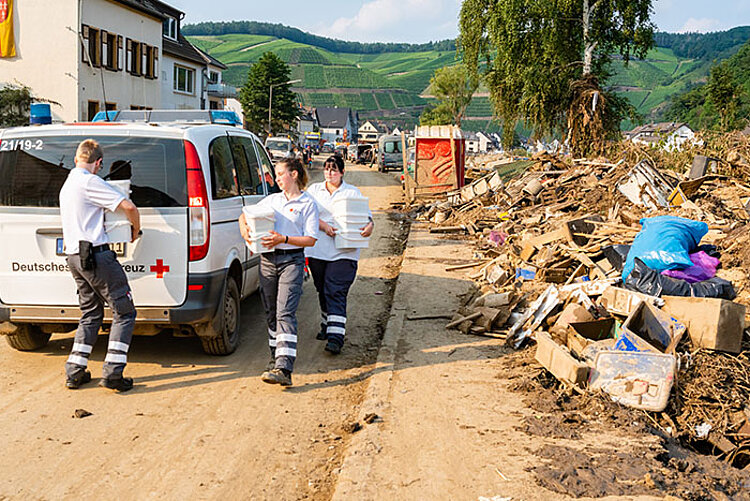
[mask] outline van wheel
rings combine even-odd
[[[14,334],[10,334],[6,336],[8,344],[13,348],[20,351],[30,351],[40,349],[48,344],[51,334],[42,332],[39,326],[28,324],[21,324]]]
[[[204,352],[211,355],[228,355],[234,352],[239,344],[240,306],[240,293],[236,282],[232,277],[227,277],[221,303],[213,319],[206,325],[196,329],[201,341]]]

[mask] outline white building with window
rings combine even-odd
[[[83,0],[79,1],[36,0],[14,3],[14,29],[16,37],[16,57],[0,59],[0,83],[27,85],[35,96],[59,103],[52,106],[53,120],[74,121],[90,119],[96,112],[106,109],[128,109],[132,107],[156,108],[161,104],[160,87],[158,79],[159,55],[161,46],[163,16],[150,2],[135,0]]]
[[[53,120],[68,122],[90,120],[98,111],[120,109],[200,109],[209,107],[208,81],[210,73],[223,70],[220,62],[209,62],[179,33],[182,12],[158,0],[33,0],[14,2],[14,27],[17,57],[0,59],[0,84],[21,84],[29,87],[34,96],[56,102],[52,107]]]

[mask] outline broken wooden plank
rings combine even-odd
[[[483,314],[480,312],[475,312],[467,316],[460,318],[449,323],[444,327],[447,329],[451,329],[457,326],[465,321],[472,320],[479,318]]]

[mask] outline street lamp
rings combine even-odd
[[[271,135],[271,122],[272,100],[272,96],[273,88],[278,86],[296,83],[301,82],[301,79],[297,79],[281,83],[273,84],[269,85],[269,99],[268,122],[268,130],[269,138]]]

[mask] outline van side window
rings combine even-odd
[[[236,180],[236,174],[232,154],[227,136],[223,136],[217,138],[212,141],[209,147],[209,153],[212,182],[212,194],[214,199],[220,199],[238,196],[239,192]]]
[[[401,151],[401,143],[397,141],[386,141],[384,144],[384,152],[387,153],[400,153]]]
[[[260,181],[259,166],[252,142],[249,138],[233,136],[230,136],[230,141],[237,171],[240,190],[241,195],[250,195],[263,194],[263,187]]]
[[[273,164],[269,158],[265,149],[258,141],[254,141],[262,169],[264,179],[268,187],[268,193],[277,193],[281,191],[276,184],[275,179],[275,170]]]

